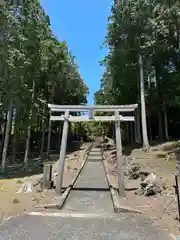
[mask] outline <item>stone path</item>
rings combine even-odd
[[[70,211],[87,212],[113,212],[113,205],[110,194],[107,181],[105,172],[102,161],[102,157],[100,149],[96,148],[92,148],[89,155],[86,163],[74,186],[74,188],[67,199],[62,212]],[[82,190],[75,190],[80,189]]]

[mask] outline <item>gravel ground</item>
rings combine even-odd
[[[33,239],[40,240],[84,240],[141,240],[171,240],[165,232],[161,231],[155,226],[153,226],[152,222],[146,219],[141,216],[136,216],[119,214],[121,215],[111,217],[109,216],[104,217],[98,216],[93,217],[80,216],[62,216],[64,217],[57,216],[53,217],[47,216],[24,216],[13,219],[0,226],[0,240],[35,240]]]

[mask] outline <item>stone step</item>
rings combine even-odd
[[[102,158],[102,155],[100,154],[89,154],[88,157],[91,158]]]
[[[101,149],[99,148],[93,148],[89,151],[92,152],[101,152]]]
[[[103,153],[95,151],[91,151],[90,150],[89,155],[101,155]]]
[[[102,156],[88,156],[87,160],[92,160],[90,161],[97,160],[102,160]]]

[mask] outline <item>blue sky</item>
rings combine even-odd
[[[101,49],[100,47],[104,40],[106,35],[107,19],[110,14],[110,11],[112,0],[46,0],[41,0],[41,4],[47,13],[50,17],[51,23],[51,28],[53,32],[59,40],[63,40],[67,41],[70,50],[76,58],[81,76],[84,79],[90,90],[90,93],[88,99],[89,104],[93,104],[93,95],[95,91],[99,89],[100,83],[100,79],[103,72],[103,68],[99,66],[98,61],[102,59],[107,53],[107,49]]]

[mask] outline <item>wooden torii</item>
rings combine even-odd
[[[62,136],[60,151],[58,169],[57,168],[56,191],[57,193],[61,194],[62,190],[63,177],[65,160],[66,149],[67,145],[67,141],[69,122],[83,122],[100,121],[102,122],[113,121],[115,122],[116,142],[117,154],[118,176],[118,187],[120,196],[125,197],[124,177],[123,168],[122,147],[121,130],[120,121],[135,121],[134,116],[123,116],[119,114],[121,113],[130,112],[134,112],[138,105],[139,104],[127,105],[96,105],[92,106],[88,105],[58,105],[48,104],[50,111],[50,121],[64,121]],[[71,116],[69,112],[90,112],[90,116]],[[94,116],[94,112],[111,112],[115,114],[112,116]],[[58,112],[64,112],[64,114],[59,116],[53,116],[52,114]]]

